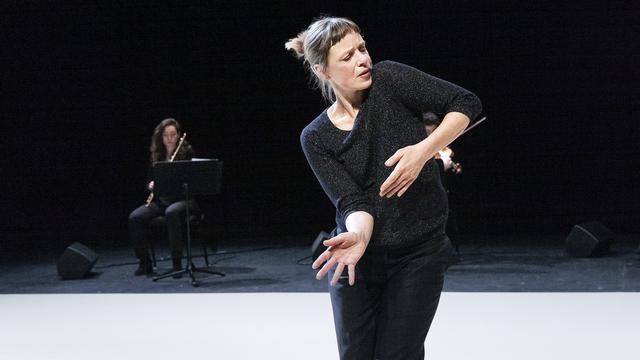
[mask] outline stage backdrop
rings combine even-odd
[[[306,3],[238,1],[212,4],[180,2],[172,6],[114,1],[89,4],[82,2],[18,2],[2,4],[2,93],[0,109],[4,136],[2,143],[2,252],[35,253],[62,249],[76,239],[98,247],[127,244],[126,222],[128,213],[143,202],[150,135],[155,124],[169,116],[181,121],[200,157],[219,158],[225,162],[223,193],[207,204],[219,234],[227,239],[299,236],[302,243],[310,242],[320,230],[331,230],[334,212],[306,163],[298,142],[301,129],[327,106],[310,87],[301,63],[285,51],[283,44],[322,13],[350,17],[361,26],[374,62],[387,59],[406,63],[470,89],[482,99],[489,120],[454,143],[455,159],[464,166],[457,194],[457,218],[463,231],[469,234],[527,232],[567,233],[574,223],[598,219],[617,232],[638,232],[639,169],[638,81],[639,45],[635,1],[606,1],[595,7],[576,1],[501,2],[445,1],[405,3],[347,1]]]

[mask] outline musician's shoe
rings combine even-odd
[[[147,255],[141,258],[139,264],[138,268],[135,270],[134,275],[136,276],[149,275],[154,273],[150,257]]]

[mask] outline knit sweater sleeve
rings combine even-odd
[[[345,168],[343,164],[327,149],[323,145],[318,131],[311,125],[304,129],[300,137],[302,148],[309,164],[324,191],[337,210],[338,214],[344,219],[351,213],[357,211],[364,211],[374,216],[374,207],[370,200],[365,193],[363,189]]]
[[[423,72],[410,66],[390,61],[384,61],[378,64],[378,75],[380,80],[389,84],[393,95],[407,107],[419,113],[431,111],[441,114],[452,112],[460,112],[469,117],[472,122],[480,114],[482,107],[480,100],[475,94],[457,85]]]

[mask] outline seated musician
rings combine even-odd
[[[440,171],[440,179],[447,193],[449,202],[449,208],[447,221],[445,229],[455,247],[459,254],[459,244],[460,234],[457,222],[455,208],[458,202],[453,199],[452,189],[454,189],[456,184],[456,175],[460,174],[462,170],[461,165],[452,160],[454,154],[451,148],[446,147],[434,155],[436,162]],[[426,132],[428,136],[439,126],[442,120],[439,116],[432,112],[425,112],[422,117]]]
[[[446,189],[447,185],[446,179],[447,177],[447,171],[451,171],[452,174],[459,174],[461,171],[459,164],[452,162],[453,152],[448,146],[446,148],[438,152],[435,157],[441,172],[441,179]],[[427,112],[423,114],[423,122],[427,135],[428,136],[438,127],[442,120],[439,116],[432,112]]]
[[[189,206],[189,211],[194,213],[200,210],[195,200],[190,200],[188,204],[183,198],[172,196],[153,196],[152,192],[154,187],[153,167],[150,166],[147,181],[147,188],[151,193],[146,204],[142,205],[131,212],[128,219],[129,234],[134,246],[136,256],[139,260],[139,267],[134,271],[136,276],[153,274],[153,269],[149,253],[149,225],[152,219],[163,215],[166,219],[167,227],[174,272],[182,269],[182,250],[183,246],[182,235],[182,227],[184,222],[186,207]],[[156,127],[151,138],[150,155],[151,165],[157,161],[189,160],[193,158],[194,152],[192,148],[182,136],[181,126],[175,119],[169,118],[161,121]]]

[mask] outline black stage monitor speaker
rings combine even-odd
[[[614,233],[602,224],[596,221],[579,224],[574,226],[566,239],[566,250],[569,255],[575,257],[588,257],[602,255],[606,253],[613,239]]]
[[[98,258],[97,254],[93,250],[80,243],[76,242],[65,249],[65,250],[58,261],[57,267],[58,273],[63,279],[80,279],[86,276],[96,262]]]

